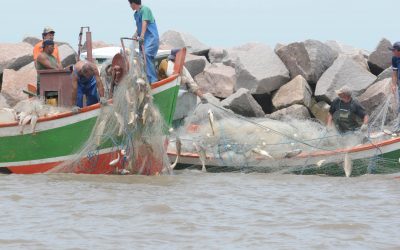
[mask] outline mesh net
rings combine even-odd
[[[158,109],[153,103],[150,86],[146,81],[142,64],[138,58],[137,53],[131,53],[130,60],[133,66],[114,90],[112,103],[102,107],[92,132],[85,144],[72,159],[65,162],[50,172],[77,173],[102,174],[136,174],[155,175],[168,170],[169,162],[166,152],[167,141],[165,136],[166,126],[162,117]],[[136,51],[132,45],[131,51]]]
[[[281,173],[344,175],[344,160],[347,150],[358,145],[365,144],[374,146],[368,155],[353,161],[351,166],[353,175],[369,173],[392,173],[400,170],[398,156],[383,154],[380,148],[375,144],[392,137],[397,124],[397,102],[388,85],[386,96],[376,104],[370,115],[370,120],[367,133],[356,131],[340,134],[334,130],[328,130],[325,125],[314,119],[301,120],[287,116],[285,120],[274,120],[266,118],[249,118],[238,115],[216,103],[200,104],[192,115],[186,119],[184,125],[175,131],[175,137],[181,141],[181,152],[196,152],[199,156],[199,161],[190,167],[198,168],[204,162],[208,171],[272,172]],[[328,156],[315,157],[315,155],[322,152],[326,152]],[[171,143],[172,150],[177,151],[175,145]]]

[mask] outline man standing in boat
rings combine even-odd
[[[86,95],[86,106],[90,106],[99,102],[103,105],[107,104],[107,100],[104,97],[104,89],[102,81],[97,67],[94,63],[87,61],[80,61],[75,64],[72,79],[72,103],[81,109],[83,106],[83,96]],[[98,97],[100,93],[100,98]]]
[[[133,36],[133,39],[138,40],[140,45],[140,50],[143,54],[145,61],[146,70],[148,81],[151,83],[157,82],[158,80],[156,71],[154,63],[155,58],[157,54],[159,46],[159,36],[157,27],[155,19],[150,8],[141,4],[141,0],[128,0],[132,9],[135,11],[134,16],[136,24],[137,29]]]
[[[340,133],[344,133],[352,131],[359,129],[363,132],[366,132],[368,128],[368,120],[369,118],[364,109],[358,101],[352,98],[352,92],[350,88],[345,85],[336,91],[338,97],[334,99],[329,110],[328,119],[327,123],[328,127],[332,127],[332,121]]]
[[[45,27],[42,34],[42,39],[44,39],[40,41],[34,46],[33,51],[33,58],[35,62],[40,54],[41,53],[43,52],[43,41],[48,40],[54,41],[55,32],[54,29],[53,29],[49,27]],[[52,55],[55,57],[58,64],[61,65],[60,57],[59,54],[58,47],[55,43],[54,45],[54,49]]]

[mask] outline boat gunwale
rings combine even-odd
[[[46,122],[56,120],[68,117],[79,114],[83,114],[100,108],[102,104],[98,103],[97,103],[90,106],[84,107],[80,109],[79,113],[76,114],[71,111],[69,111],[44,117],[42,117],[38,119],[37,123]],[[173,81],[179,77],[179,74],[176,73],[167,78],[157,82],[151,85],[151,90],[156,89],[165,85]],[[19,126],[19,121],[14,121],[16,122],[6,123],[0,123],[0,129],[3,128],[10,127]],[[112,99],[108,100],[109,105],[110,104],[112,103]]]

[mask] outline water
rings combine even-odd
[[[227,173],[214,174],[185,170],[173,176],[148,177],[142,176],[98,176],[76,175],[0,175],[0,249],[7,249],[400,249],[400,179],[395,179],[396,175],[374,175],[352,178],[308,176]]]

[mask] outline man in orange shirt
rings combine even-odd
[[[43,40],[39,42],[34,46],[33,53],[33,58],[36,63],[37,58],[43,51],[43,41],[46,40],[50,40],[54,41],[54,39],[55,31],[51,28],[49,27],[45,27],[43,31],[42,36]],[[54,45],[54,50],[52,54],[56,59],[58,64],[61,65],[61,63],[59,55],[58,46],[56,45]]]

